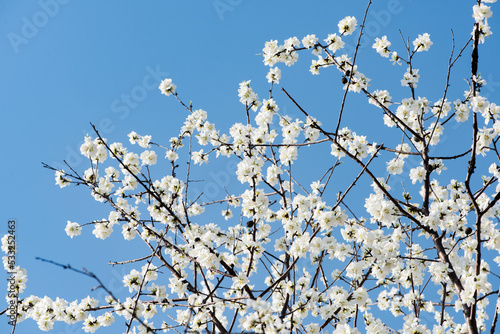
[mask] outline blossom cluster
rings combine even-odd
[[[263,51],[264,65],[271,67],[266,77],[271,89],[269,98],[259,98],[259,90],[247,80],[239,84],[238,95],[248,122],[233,124],[225,133],[216,127],[205,110],[185,106],[172,79],[166,79],[158,86],[163,95],[174,95],[189,112],[178,134],[165,146],[156,143],[151,136],[130,132],[128,144],[107,141],[96,130],[94,137],[86,136],[79,152],[89,160],[90,167],[81,173],[54,169],[56,184],[62,188],[72,184],[88,187],[94,199],[112,207],[107,217],[87,223],[67,222],[66,232],[70,238],[79,237],[88,226],[96,238],[106,239],[117,229],[131,245],[142,242],[151,250],[150,256],[130,261],[122,282],[131,296],[119,299],[107,290],[106,306],[89,297],[74,302],[29,296],[18,303],[19,320],[33,318],[42,330],[50,330],[54,322],[83,323],[83,330],[90,333],[122,316],[134,333],[176,330],[228,332],[239,326],[239,330],[260,333],[304,332],[317,333],[394,333],[393,324],[378,318],[383,314],[394,317],[402,333],[451,333],[474,332],[472,325],[456,313],[475,314],[474,327],[484,330],[486,326],[498,270],[485,258],[486,254],[500,264],[499,194],[500,166],[496,144],[500,131],[500,108],[477,89],[488,83],[474,72],[473,83],[463,95],[453,100],[446,95],[433,101],[417,95],[420,74],[413,66],[414,57],[423,57],[433,44],[428,33],[420,34],[407,49],[408,60],[399,56],[386,36],[374,40],[375,51],[395,64],[407,64],[400,83],[410,95],[396,98],[386,88],[370,89],[370,79],[359,70],[355,57],[343,52],[347,40],[357,29],[358,21],[349,15],[338,23],[338,31],[322,39],[313,34],[286,39],[281,46],[275,39],[265,43]],[[353,127],[343,126],[343,102],[335,124],[321,114],[312,116],[286,93],[304,116],[291,118],[280,110],[284,103],[273,96],[273,88],[283,80],[279,62],[291,67],[305,51],[313,55],[310,73],[319,74],[321,69],[330,67],[340,72],[345,95],[354,92],[367,97],[369,112],[379,112],[389,134],[397,133],[397,139],[380,145]],[[206,204],[192,186],[195,173],[215,159],[231,159],[237,162],[234,178],[224,197]],[[472,124],[472,149],[456,155],[436,154],[434,148],[442,146],[451,128]],[[484,37],[491,9],[483,4],[474,6],[475,32]],[[303,154],[315,154],[317,160],[308,162],[307,174],[297,176]],[[465,181],[456,180],[457,163],[468,155]],[[346,174],[356,171],[349,184],[335,173],[347,165]],[[19,268],[18,293],[25,288],[26,272]],[[477,183],[470,183],[477,167],[483,175]],[[166,171],[170,165],[170,172],[156,178],[154,167]],[[362,188],[364,199],[350,191],[354,186]],[[392,179],[412,181],[400,185]]]

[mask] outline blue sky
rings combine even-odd
[[[6,232],[8,219],[16,219],[19,244],[18,264],[28,270],[28,287],[24,295],[60,296],[69,300],[85,297],[96,283],[87,278],[34,260],[38,256],[93,271],[118,292],[125,292],[119,281],[124,273],[121,268],[109,269],[106,263],[146,255],[146,248],[131,251],[118,232],[106,241],[95,239],[88,229],[72,241],[63,231],[67,220],[83,223],[108,216],[109,209],[93,200],[87,190],[73,187],[60,190],[54,183],[54,173],[42,168],[42,162],[57,166],[65,160],[81,172],[89,164],[78,153],[84,135],[91,132],[90,121],[110,140],[126,142],[128,133],[151,134],[154,141],[166,144],[169,138],[177,134],[186,114],[174,99],[161,96],[157,88],[160,79],[168,77],[173,79],[182,98],[209,112],[209,117],[223,133],[233,122],[244,122],[244,113],[237,96],[238,83],[249,79],[260,97],[266,97],[268,86],[265,76],[267,72],[260,55],[265,41],[276,39],[280,42],[289,37],[315,34],[321,39],[337,31],[337,22],[349,14],[361,20],[367,1],[262,1],[234,0],[176,1],[152,0],[145,2],[125,0],[115,1],[24,0],[0,2],[0,45],[2,52],[0,109],[2,113],[1,131],[5,139],[2,145],[3,162],[0,168],[2,179],[0,231]],[[461,47],[472,29],[472,1],[391,1],[375,1],[367,20],[366,40],[359,56],[360,70],[372,79],[372,88],[389,89],[396,100],[408,92],[398,85],[405,68],[395,68],[371,48],[374,38],[387,35],[397,50],[403,51],[399,30],[412,41],[418,34],[429,32],[434,43],[430,51],[420,54],[416,62],[421,74],[418,94],[434,101],[441,97],[451,43],[451,28],[455,34],[457,47]],[[292,69],[281,66],[284,86],[310,110],[317,110],[324,124],[335,121],[340,94],[340,75],[332,69],[316,77],[308,73],[311,57],[303,53],[298,63]],[[480,71],[490,84],[485,95],[496,95],[500,86],[497,57],[500,45],[497,34],[499,13],[490,21],[494,34],[480,52]],[[388,134],[375,128],[381,118],[368,118],[362,112],[369,107],[362,98],[363,103],[353,102],[346,112],[346,124],[354,122],[352,127],[381,143]],[[458,98],[466,88],[463,78],[469,77],[470,51],[466,51],[453,76],[452,92]],[[29,320],[20,324],[17,334],[38,332],[35,322]],[[283,101],[282,110],[297,118],[300,114],[276,91],[276,97]],[[80,327],[69,329],[62,325],[55,327],[54,333],[80,333]],[[216,167],[211,167],[213,172],[208,176],[218,193]],[[1,318],[0,331],[7,325]]]

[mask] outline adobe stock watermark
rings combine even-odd
[[[124,121],[131,113],[135,109],[145,100],[151,91],[157,89],[162,80],[168,77],[169,73],[161,70],[159,64],[154,67],[148,65],[144,68],[146,73],[143,77],[141,83],[133,87],[129,90],[123,93],[118,97],[111,101],[110,106],[110,110],[112,114],[117,115],[120,121]],[[64,159],[70,166],[75,167],[81,164],[84,158],[80,153],[80,147],[84,140],[83,138],[89,133],[90,129],[87,127],[81,130],[82,135],[82,140],[74,146],[68,145],[65,148],[66,154]],[[99,131],[101,135],[110,135],[116,128],[116,124],[117,120],[107,116],[102,118],[94,124]],[[51,166],[57,169],[64,169],[68,167],[60,162],[52,162]]]
[[[220,20],[221,22],[222,20],[223,22],[225,13],[229,12],[233,12],[236,7],[240,5],[243,1],[244,0],[213,0],[212,5]]]
[[[29,43],[29,41],[36,37],[41,29],[49,23],[50,19],[55,17],[60,12],[60,6],[68,4],[71,0],[39,0],[37,5],[41,8],[29,17],[23,16],[21,19],[22,23],[20,33],[10,31],[6,36],[13,50],[16,54],[20,52],[20,47]]]

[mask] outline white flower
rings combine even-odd
[[[285,40],[284,47],[288,52],[290,52],[294,50],[295,48],[299,48],[300,46],[300,40],[296,37],[292,37]]]
[[[418,180],[418,182],[422,182],[425,176],[425,171],[424,167],[420,166],[410,170],[410,179],[411,179],[413,184],[415,184]]]
[[[1,239],[1,249],[4,253],[8,253],[9,249],[9,242],[11,243],[13,242],[9,240],[13,240],[12,237],[9,237],[9,234],[5,234]],[[15,250],[15,243],[11,246],[10,250],[16,251]]]
[[[467,104],[461,103],[461,101],[459,100],[455,100],[453,104],[455,111],[455,120],[458,122],[466,122],[469,116],[469,108]]]
[[[135,131],[133,131],[128,134],[129,140],[131,144],[135,144],[140,138],[140,134],[139,136]]]
[[[208,154],[204,154],[203,151],[203,149],[199,150],[201,151],[197,151],[193,152],[192,157],[193,162],[196,164],[202,165],[204,163],[208,163]]]
[[[171,161],[174,162],[178,159],[178,155],[175,151],[171,150],[167,150],[166,154],[166,158]]]
[[[150,146],[151,136],[149,135],[145,135],[147,136],[142,136],[138,141],[139,146],[141,146],[143,148],[149,148]]]
[[[263,49],[263,54],[264,58],[263,63],[264,61],[265,66],[273,66],[279,61],[279,57],[277,56],[278,50],[278,44],[277,40],[272,40],[265,43],[265,47]]]
[[[95,141],[93,141],[89,135],[85,135],[84,143],[80,146],[80,150],[81,154],[88,158],[94,158],[97,150],[97,146]]]
[[[296,146],[283,146],[279,148],[280,156],[280,160],[283,165],[287,165],[289,163],[293,163],[293,160],[296,160],[298,155],[297,148]]]
[[[401,81],[401,85],[404,86],[410,85],[411,87],[415,88],[417,87],[418,79],[420,78],[420,74],[419,76],[418,71],[420,70],[416,69],[412,69],[408,68],[402,80]]]
[[[126,174],[122,181],[123,186],[123,190],[133,190],[138,186],[138,182],[136,178],[133,176],[129,174]]]
[[[139,157],[137,154],[129,152],[124,156],[123,161],[123,165],[127,167],[127,169],[123,169],[122,172],[127,173],[131,172],[135,174],[139,173],[140,170]]]
[[[112,153],[112,157],[114,160],[115,156],[119,158],[123,157],[127,152],[127,149],[123,147],[123,144],[121,143],[114,143],[110,145],[110,150]]]
[[[135,289],[135,291],[139,291],[139,289],[143,283],[142,284],[143,278],[143,277],[140,272],[135,269],[132,269],[130,273],[124,276],[123,280],[124,286],[129,288],[129,292],[132,293]]]
[[[97,319],[98,323],[102,326],[107,326],[111,325],[114,321],[115,320],[113,315],[111,312],[107,312],[97,317]]]
[[[391,174],[401,174],[403,170],[404,165],[404,161],[402,158],[398,157],[391,160],[387,163],[387,171]]]
[[[277,105],[275,100],[271,98],[272,99],[265,100],[267,99],[264,99],[260,110],[262,113],[262,111],[266,111],[271,113],[275,113],[280,110],[279,109],[278,105]]]
[[[95,236],[95,237],[103,240],[110,236],[113,231],[112,225],[111,223],[103,222],[96,222],[93,232],[92,232]]]
[[[343,48],[345,44],[342,40],[341,37],[336,34],[329,34],[327,38],[324,40],[327,44],[328,45],[328,49],[334,52]]]
[[[349,35],[353,33],[356,28],[357,22],[357,21],[354,17],[348,16],[347,16],[338,23],[339,33],[342,34]]]
[[[313,181],[310,186],[312,190],[313,194],[318,194],[321,188],[322,188],[326,185],[323,184],[319,182],[321,181]]]
[[[393,66],[397,64],[400,65],[401,65],[401,59],[398,55],[396,51],[392,52],[390,58],[393,63]]]
[[[396,147],[396,151],[400,152],[398,154],[399,157],[404,159],[405,158],[409,155],[405,153],[407,153],[411,152],[411,148],[408,143],[404,143],[402,144],[398,144]]]
[[[446,117],[451,109],[451,103],[445,99],[444,102],[442,100],[438,100],[435,104],[431,109],[432,113],[435,115],[439,115],[440,118]]]
[[[481,5],[474,5],[473,8],[473,17],[477,23],[485,19],[491,18],[492,14],[491,8],[483,4],[479,4]]]
[[[443,163],[441,159],[435,159],[430,161],[430,167],[439,175],[440,175],[442,171],[447,169]]]
[[[307,48],[311,48],[315,46],[318,41],[318,39],[313,33],[312,35],[308,35],[303,38],[302,40],[302,44]]]
[[[132,223],[127,223],[122,225],[122,232],[124,239],[129,241],[135,238],[136,234],[136,230],[133,225]]]
[[[282,173],[282,172],[281,168],[276,165],[273,164],[267,168],[267,173],[266,180],[270,185],[274,185],[278,184],[278,175]]]
[[[100,325],[98,320],[92,316],[90,315],[85,319],[83,329],[86,333],[93,333],[102,325]]]
[[[375,43],[372,46],[380,55],[386,58],[388,58],[390,54],[389,49],[390,45],[391,47],[391,42],[387,40],[387,36],[383,36],[382,39],[378,38],[375,39]]]
[[[239,84],[238,95],[240,98],[240,102],[246,106],[252,108],[252,110],[256,111],[260,105],[260,102],[257,94],[253,92],[252,88],[250,88],[250,80],[248,81],[244,81]]]
[[[332,333],[333,334],[358,334],[360,333],[358,329],[350,327],[348,324],[338,324],[337,323],[336,328]]]
[[[193,216],[196,216],[202,214],[205,210],[205,208],[201,206],[201,205],[197,203],[193,203],[188,209],[188,213]]]
[[[433,43],[430,39],[430,35],[427,33],[422,34],[424,35],[419,35],[418,38],[413,41],[414,49],[417,52],[428,51],[430,47]]]
[[[484,43],[485,42],[485,38],[490,37],[492,34],[490,26],[488,24],[487,20],[483,20],[485,21],[481,21],[478,23],[479,33],[479,41],[480,43]],[[475,37],[475,31],[474,29],[471,33],[474,39]]]
[[[295,239],[290,248],[290,254],[294,257],[305,257],[310,248],[310,246],[309,242],[310,236],[308,232],[306,232],[301,236]]]
[[[78,224],[79,223],[67,221],[67,225],[65,229],[66,234],[72,238],[81,234],[82,227]]]
[[[171,290],[171,293],[176,293],[180,296],[182,296],[187,290],[187,283],[183,283],[183,280],[176,277],[171,277],[169,278],[170,284],[167,285],[169,286]]]
[[[374,98],[380,103],[378,103],[371,98],[369,98],[368,102],[380,108],[380,104],[381,104],[386,107],[389,107],[391,104],[391,100],[392,98],[387,90],[375,90],[372,94],[373,98]]]
[[[106,177],[109,180],[115,181],[118,180],[120,174],[118,170],[111,166],[105,169]]]
[[[229,209],[225,210],[221,210],[223,211],[221,213],[225,220],[228,220],[233,217],[233,214],[231,210]]]
[[[269,83],[273,82],[278,84],[281,77],[281,70],[277,67],[275,67],[270,69],[266,77],[267,78]]]
[[[97,170],[91,167],[84,171],[83,179],[84,179],[90,183],[94,183],[97,181],[98,177]]]
[[[176,85],[172,83],[172,79],[164,79],[160,84],[158,88],[160,89],[161,93],[167,96],[172,95],[170,94],[175,94],[176,86]]]
[[[157,156],[155,152],[146,150],[147,151],[142,152],[140,157],[142,161],[142,165],[155,165],[157,161]]]
[[[69,178],[65,177],[65,173],[63,170],[59,170],[55,172],[55,176],[56,184],[60,186],[60,188],[63,188],[67,186],[71,183],[71,180]]]

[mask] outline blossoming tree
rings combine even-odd
[[[188,116],[178,135],[165,144],[153,142],[151,136],[129,133],[130,146],[103,138],[97,130],[81,145],[81,153],[88,158],[91,167],[84,171],[55,169],[56,183],[62,188],[73,184],[88,187],[94,199],[111,206],[108,218],[80,224],[68,221],[66,233],[73,238],[90,226],[96,238],[105,239],[118,227],[126,240],[143,243],[151,250],[150,256],[123,262],[130,270],[122,279],[130,294],[125,300],[118,297],[92,272],[70,268],[96,280],[107,295],[104,301],[89,297],[75,301],[23,295],[26,281],[26,269],[9,267],[8,257],[4,257],[4,268],[15,270],[15,284],[18,295],[7,298],[17,304],[17,323],[31,317],[44,332],[50,330],[55,322],[80,323],[88,333],[110,325],[125,333],[179,332],[238,333],[464,333],[495,332],[499,297],[500,232],[496,223],[500,214],[500,155],[496,144],[500,134],[499,106],[480,94],[485,82],[478,73],[480,46],[491,35],[488,19],[492,14],[489,4],[497,0],[478,0],[473,7],[472,34],[450,53],[443,97],[435,102],[418,96],[419,73],[414,60],[433,45],[429,34],[423,33],[410,43],[404,40],[395,48],[385,35],[375,38],[373,47],[379,55],[406,69],[400,81],[407,94],[394,101],[385,86],[374,90],[356,62],[370,1],[363,18],[346,17],[338,22],[338,32],[319,38],[314,35],[264,43],[264,64],[270,67],[267,77],[270,86],[268,99],[260,99],[247,80],[241,83],[238,92],[246,122],[233,124],[227,134],[209,121],[208,113],[185,102],[171,79],[166,79],[158,86],[162,94],[177,99]],[[309,72],[338,71],[344,91],[333,119],[321,119],[300,104],[300,96],[293,96],[284,88],[277,89],[283,76],[278,64],[293,66],[304,52],[315,55]],[[238,184],[222,198],[204,203],[191,187],[193,170],[205,167],[213,159],[236,159]],[[378,108],[393,141],[380,144],[351,130],[343,119],[347,97],[362,98]],[[470,146],[458,153],[437,156],[433,153],[444,133],[453,130],[456,123],[463,123]],[[456,66],[472,66],[465,84],[465,95],[449,97],[450,75]],[[294,166],[309,149],[326,157],[309,166],[308,176],[298,175]],[[355,172],[347,187],[340,188],[334,180],[342,162]],[[294,119],[280,112],[278,99],[292,104],[302,115]],[[155,169],[164,153],[169,172],[156,180]],[[365,200],[348,194],[367,183],[371,189]],[[7,236],[2,239],[2,250],[7,253],[15,249]],[[405,176],[402,187],[389,185],[390,177]],[[356,44],[353,54],[343,53],[347,38]],[[419,164],[405,165],[409,159]]]

